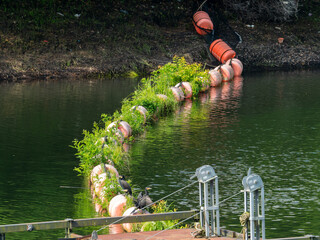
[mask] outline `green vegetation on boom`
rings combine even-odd
[[[100,123],[95,123],[92,132],[85,130],[83,131],[84,137],[82,140],[74,140],[74,147],[77,151],[76,155],[80,160],[79,166],[74,169],[84,176],[89,176],[93,167],[101,163],[106,163],[110,160],[112,160],[116,168],[120,171],[128,167],[128,161],[130,157],[123,149],[123,145],[117,140],[113,131],[108,131],[107,126],[112,122],[122,120],[128,122],[132,129],[133,136],[126,140],[127,143],[133,141],[134,137],[143,132],[146,126],[159,117],[167,115],[178,107],[178,104],[169,88],[180,82],[187,81],[191,84],[193,92],[193,97],[196,97],[204,84],[209,84],[208,73],[201,64],[196,63],[192,64],[188,64],[183,57],[174,57],[173,61],[159,68],[151,74],[150,78],[143,78],[136,91],[123,100],[121,110],[116,112],[111,116],[102,113]],[[143,116],[137,111],[133,111],[132,108],[140,105],[144,107],[148,110],[146,122]],[[167,101],[158,97],[157,94],[163,94],[167,96]]]

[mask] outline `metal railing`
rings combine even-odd
[[[68,219],[55,221],[39,222],[28,223],[16,224],[0,225],[0,240],[5,240],[5,234],[15,232],[28,232],[41,230],[66,229],[66,237],[69,237],[70,233],[71,233],[73,228],[108,225],[116,222],[117,224],[128,223],[133,223],[155,221],[160,221],[171,220],[184,219],[190,217],[194,215],[199,211],[195,210],[191,210],[189,211],[183,211],[163,213],[154,214],[150,214],[134,215],[123,217],[101,217],[97,218],[75,219]]]

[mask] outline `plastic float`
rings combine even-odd
[[[172,87],[170,88],[175,98],[178,102],[183,101],[185,97],[183,92],[180,88],[176,87]]]
[[[236,52],[226,43],[221,39],[216,39],[218,40],[213,41],[210,46],[209,49],[211,53],[216,59],[222,63],[226,63],[226,61],[236,56]]]
[[[219,71],[221,73],[222,77],[222,81],[225,82],[229,81],[233,78],[234,74],[232,67],[229,65],[224,64],[219,66],[214,69],[215,71]]]
[[[109,234],[116,234],[123,233],[124,231],[121,224],[111,224],[109,227]]]
[[[233,59],[229,59],[226,63],[226,64],[231,66],[232,67],[234,72],[234,76],[241,76],[243,70],[243,66],[242,62],[239,59],[235,58],[231,58]]]
[[[93,183],[94,183],[96,177],[101,174],[105,172],[110,171],[112,173],[116,175],[116,177],[119,177],[119,174],[116,168],[113,166],[109,164],[98,164],[100,165],[95,166],[91,172],[90,179],[92,184]]]
[[[112,198],[109,204],[108,211],[110,216],[113,217],[122,216],[122,214],[125,208],[127,200],[125,196],[120,194]]]
[[[213,31],[213,27],[214,27],[209,15],[208,14],[207,12],[203,11],[197,11],[193,16],[193,24],[198,34],[203,35],[205,35],[210,33]]]
[[[107,131],[108,130],[112,128],[115,128],[117,125],[118,123],[118,128],[121,132],[123,134],[124,138],[129,138],[131,136],[132,132],[132,130],[130,126],[127,122],[123,121],[118,121],[120,122],[113,122],[107,127]]]
[[[180,88],[183,92],[185,96],[185,98],[191,98],[192,96],[192,88],[190,83],[188,82],[181,82],[176,85],[175,86],[175,87]]]
[[[211,87],[215,87],[221,84],[222,80],[222,77],[220,73],[216,70],[211,70],[209,71],[210,79],[210,85]]]
[[[140,209],[135,208],[137,207],[132,207],[128,209],[123,213],[123,217],[124,216],[134,215],[143,214],[143,211]],[[123,224],[122,225],[123,229],[127,232],[131,232],[133,227],[133,223],[125,223]]]
[[[148,111],[142,106],[134,106],[130,109],[133,111],[138,111],[144,118],[144,123],[146,122],[147,114]]]
[[[93,179],[93,183],[94,191],[95,195],[100,196],[100,194],[102,190],[105,180],[106,182],[107,177],[107,173],[103,173],[99,174],[96,178],[97,179]]]

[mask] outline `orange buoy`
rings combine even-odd
[[[136,207],[132,207],[128,209],[123,213],[123,216],[136,215],[141,214],[143,213],[141,209],[137,209]],[[133,227],[133,223],[125,223],[123,224],[122,225],[123,229],[127,232],[131,232]]]
[[[233,59],[229,59],[226,63],[228,65],[229,65],[233,68],[234,72],[234,76],[241,76],[243,70],[243,66],[242,62],[239,59],[235,58],[231,58]]]
[[[96,166],[95,166],[91,172],[91,176],[90,177],[91,183],[95,183],[94,182],[96,179],[96,177],[104,172],[110,171],[112,173],[116,175],[116,177],[119,177],[119,174],[116,168],[113,166],[109,164],[100,164]]]
[[[94,179],[93,183],[95,195],[99,196],[102,190],[104,183],[107,178],[107,174],[106,173],[102,173],[100,174],[95,178],[97,179]]]
[[[130,126],[127,122],[123,121],[119,121],[121,122],[116,123],[118,122],[112,122],[107,128],[107,130],[111,128],[115,128],[118,123],[118,128],[121,132],[123,134],[124,138],[127,138],[131,136],[132,132],[132,130]]]
[[[190,83],[188,82],[181,82],[179,83],[174,87],[178,87],[179,88],[184,92],[185,98],[191,98],[192,96],[192,88]]]
[[[122,216],[123,211],[126,205],[126,201],[127,201],[125,196],[120,194],[112,198],[109,204],[108,211],[109,211],[109,215],[112,217]]]
[[[205,35],[211,33],[213,29],[213,24],[208,13],[207,13],[203,11],[197,11],[193,16],[193,24],[198,34],[203,35]]]
[[[169,89],[171,89],[173,94],[175,98],[178,102],[181,101],[183,101],[185,97],[183,92],[180,88],[176,87],[172,87]]]
[[[222,76],[222,81],[225,82],[229,81],[233,78],[234,74],[232,67],[229,65],[224,64],[219,66],[214,69],[215,70],[220,72]]]
[[[226,43],[221,39],[217,39],[211,43],[210,48],[209,48],[211,53],[216,59],[222,63],[224,63],[228,60],[235,57],[236,55],[235,51]]]
[[[209,71],[210,79],[210,85],[211,87],[215,87],[221,84],[222,80],[222,77],[220,73],[216,70],[211,70]]]
[[[134,106],[130,109],[133,111],[137,111],[142,115],[144,119],[144,123],[146,122],[147,112],[146,108],[145,108],[142,106]]]
[[[109,227],[109,234],[116,234],[123,233],[124,231],[121,224],[111,224]]]

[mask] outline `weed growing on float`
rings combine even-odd
[[[172,227],[180,221],[178,220],[169,220],[165,221],[157,221],[147,222],[142,225],[141,230],[142,231],[151,231],[162,230],[170,228],[170,229],[179,228],[178,226],[174,227]],[[175,212],[176,210],[177,209],[173,209],[172,206],[167,204],[167,201],[162,200],[156,204],[152,205],[151,209],[153,213],[160,213]]]
[[[75,170],[88,177],[95,166],[101,163],[107,163],[111,160],[119,172],[128,168],[130,156],[124,150],[122,143],[131,143],[134,137],[142,133],[147,125],[153,121],[172,112],[180,106],[175,99],[170,87],[174,86],[180,82],[185,81],[190,82],[193,92],[193,97],[197,96],[200,91],[209,83],[209,75],[203,68],[201,64],[187,64],[184,58],[174,57],[173,62],[165,65],[153,72],[149,78],[143,78],[138,88],[129,96],[123,100],[121,110],[116,112],[111,116],[106,114],[102,114],[100,124],[95,123],[92,132],[84,130],[84,137],[81,141],[75,139],[73,147],[77,150],[76,156],[81,160],[79,166]],[[119,193],[123,192],[119,185],[115,183],[116,179],[110,178],[106,179],[103,196],[107,199],[100,203],[106,210],[109,202],[112,198]],[[106,130],[110,123],[122,121],[126,121],[131,126],[133,137],[124,140],[122,135],[118,132],[117,128]],[[178,222],[176,221],[168,221],[152,222],[141,225],[136,225],[137,228],[141,226],[142,230],[159,230],[171,227]],[[175,211],[170,208],[164,200],[152,206],[152,211],[156,213]],[[140,105],[144,107],[148,111],[145,117],[133,108]],[[167,99],[159,98],[159,94],[167,95]],[[128,202],[127,207],[133,206],[133,203]]]

